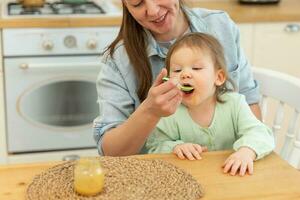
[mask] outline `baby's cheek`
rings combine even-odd
[[[170,78],[175,79],[173,78],[179,79],[179,73],[172,73],[171,71],[170,76]]]
[[[191,100],[193,105],[196,105],[200,103],[200,96],[198,95],[194,95],[192,96],[192,100]]]
[[[178,85],[179,84],[179,80],[180,80],[178,76],[171,76],[170,74],[170,79],[168,80],[172,81],[175,85]]]

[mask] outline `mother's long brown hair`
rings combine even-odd
[[[132,16],[129,12],[124,2],[122,2],[123,6],[123,17],[121,26],[118,35],[114,41],[105,49],[104,53],[107,52],[109,53],[109,56],[113,57],[114,52],[118,43],[123,40],[124,45],[131,64],[132,64],[139,84],[137,93],[140,100],[143,101],[147,96],[149,90],[152,84],[153,79],[152,74],[150,62],[147,54],[147,50],[148,42],[146,33],[143,28]],[[183,7],[184,4],[182,0],[179,0],[180,5],[180,9],[184,12]]]

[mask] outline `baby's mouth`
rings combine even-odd
[[[180,84],[180,87],[181,91],[182,91],[186,94],[191,94],[194,90],[194,88],[189,84]]]
[[[186,94],[190,94],[194,91],[194,87],[187,83],[183,84],[178,83],[177,87]],[[167,77],[163,77],[162,80],[165,82],[169,80],[171,78]]]

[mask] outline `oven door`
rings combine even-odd
[[[27,152],[68,149],[89,148],[95,148],[95,143],[92,132],[92,121],[98,115],[97,96],[95,83],[100,65],[100,56],[85,56],[65,57],[8,58],[4,58],[6,102],[8,151],[12,153],[19,152]]]

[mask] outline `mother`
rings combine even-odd
[[[254,114],[260,119],[260,110],[258,104],[259,98],[258,87],[252,76],[250,66],[240,46],[240,35],[236,25],[225,12],[221,11],[201,9],[191,9],[184,5],[183,0],[122,0],[123,8],[123,18],[121,28],[117,37],[107,49],[97,81],[98,101],[100,109],[99,115],[94,121],[94,135],[100,154],[116,156],[136,154],[141,151],[145,141],[161,117],[173,114],[181,101],[181,93],[174,82],[170,81],[162,83],[161,79],[167,74],[164,68],[164,62],[169,46],[180,36],[189,32],[203,32],[216,36],[223,46],[228,70],[231,78],[235,83],[240,93],[244,94]]]

